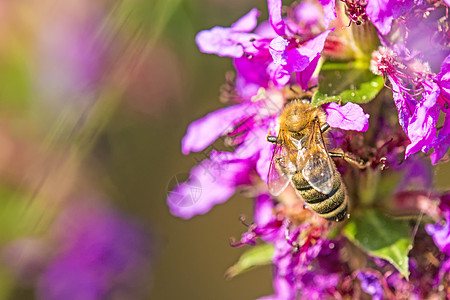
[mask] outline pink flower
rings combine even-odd
[[[209,30],[205,30],[198,33],[196,40],[197,44],[202,52],[207,53],[213,53],[221,56],[240,57],[245,53],[252,53],[255,49],[251,41],[259,37],[255,34],[249,33],[257,26],[257,20],[256,20],[260,13],[257,9],[252,9],[252,10],[233,24],[232,24],[230,28],[226,28],[217,26]]]
[[[377,29],[381,35],[387,35],[391,30],[392,22],[411,9],[413,5],[413,0],[368,0],[367,5],[365,11],[368,17]]]
[[[268,0],[270,29],[265,22],[256,28],[256,19],[259,13],[255,8],[228,28],[218,27],[202,31],[196,37],[197,44],[202,52],[216,54],[220,56],[226,56],[233,57],[237,73],[236,80],[236,89],[241,98],[247,100],[254,96],[260,87],[266,88],[272,85],[281,88],[289,82],[293,72],[296,76],[297,81],[303,88],[308,89],[308,83],[317,65],[321,53],[330,30],[324,32],[318,35],[313,33],[311,28],[302,25],[301,20],[295,20],[291,18],[283,18],[281,14],[282,0]],[[333,18],[334,2],[330,1],[326,6],[326,20]]]
[[[194,122],[190,125],[182,142],[182,150],[184,154],[194,151],[203,151],[214,142],[217,138],[225,136],[234,147],[234,152],[218,151],[214,149],[209,153],[209,158],[202,161],[190,171],[190,180],[180,184],[168,194],[168,204],[172,214],[184,218],[190,218],[196,215],[208,212],[213,206],[224,202],[231,197],[239,186],[252,184],[252,173],[258,174],[263,181],[267,181],[267,177],[273,146],[265,140],[269,131],[269,127],[274,124],[275,118],[281,108],[284,100],[278,92],[257,101],[248,101],[218,110]]]
[[[407,50],[399,46],[397,54],[391,49],[380,47],[380,49],[374,53],[372,60],[372,70],[376,73],[381,74],[390,81],[392,88],[394,101],[398,111],[399,123],[412,143],[406,147],[405,158],[419,151],[426,152],[434,146],[437,146],[438,151],[432,159],[435,164],[442,156],[442,151],[439,147],[445,147],[444,135],[448,129],[442,131],[440,143],[438,143],[436,126],[439,116],[439,100],[442,94],[442,90],[433,78],[432,74],[427,65],[410,56]]]
[[[338,128],[345,130],[367,131],[369,124],[369,114],[365,114],[361,107],[357,104],[356,104],[350,102],[341,107],[336,103],[329,103],[324,105],[324,109],[327,114],[327,122],[331,127]]]

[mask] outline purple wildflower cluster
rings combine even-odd
[[[27,238],[8,245],[4,251],[3,256],[9,266],[21,279],[25,279],[36,288],[36,299],[84,299],[88,300],[111,299],[121,299],[125,295],[134,299],[144,299],[148,290],[149,278],[151,279],[152,262],[155,255],[155,247],[147,232],[131,220],[126,218],[105,205],[99,204],[85,204],[76,203],[66,208],[56,220],[54,229],[44,238]]]
[[[37,285],[37,294],[39,299],[109,299],[119,297],[125,294],[136,299],[143,298],[151,264],[150,258],[154,253],[154,249],[151,244],[146,233],[136,225],[111,210],[98,206],[85,206],[79,205],[68,208],[60,217],[58,227],[61,232],[56,232],[55,237],[62,246],[43,271],[39,278]]]
[[[191,124],[182,142],[182,153],[208,151],[209,156],[191,170],[191,179],[178,185],[168,196],[168,205],[173,215],[184,218],[206,213],[215,205],[225,202],[241,187],[252,190],[255,197],[254,221],[238,241],[233,241],[233,246],[256,245],[261,241],[273,245],[274,294],[263,299],[340,299],[348,297],[359,299],[365,293],[375,299],[418,299],[450,296],[450,206],[448,193],[431,192],[431,165],[425,155],[412,155],[420,151],[430,156],[432,165],[446,159],[450,141],[450,113],[448,2],[403,0],[302,1],[283,7],[281,0],[268,0],[269,19],[258,24],[259,10],[253,9],[229,27],[214,27],[197,34],[196,42],[202,52],[232,58],[235,69],[234,96],[228,98],[231,105],[213,112]],[[323,62],[343,62],[358,64],[384,78],[385,90],[367,101],[329,100],[311,105],[321,105],[327,116],[327,122],[332,128],[328,137],[329,149],[340,149],[352,156],[363,158],[366,163],[365,169],[355,169],[341,159],[334,160],[349,192],[351,204],[350,220],[342,223],[328,222],[304,205],[291,187],[277,197],[269,196],[266,184],[274,146],[266,141],[267,135],[277,135],[278,117],[289,99],[320,90]],[[352,240],[349,227],[358,225],[353,219],[369,222],[364,216],[365,211],[378,211],[370,216],[412,213],[410,247],[405,247],[406,271],[389,255],[379,254],[364,243]],[[178,199],[191,193],[192,181],[201,184],[202,193],[192,205],[179,205]],[[424,50],[424,45],[434,45],[434,50]],[[395,188],[386,188],[392,181],[397,183]],[[439,121],[440,116],[444,119],[442,128]],[[376,45],[369,52],[367,45]],[[365,236],[365,240],[377,237]]]

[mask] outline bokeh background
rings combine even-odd
[[[239,237],[246,229],[238,220],[240,215],[252,216],[252,200],[237,194],[224,205],[219,205],[206,215],[184,220],[170,216],[166,202],[166,195],[177,178],[183,178],[199,157],[181,155],[181,140],[189,123],[213,110],[225,106],[219,100],[219,92],[227,71],[232,69],[231,59],[202,54],[197,49],[194,39],[197,32],[217,25],[228,26],[255,6],[261,10],[263,19],[267,15],[266,2],[261,0],[127,0],[121,1],[59,0],[0,0],[0,299],[252,299],[272,293],[271,269],[268,265],[226,281],[225,270],[234,263],[245,249],[229,247],[229,237]],[[439,187],[449,187],[449,163],[439,168],[436,182]]]

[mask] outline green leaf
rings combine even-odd
[[[232,278],[244,272],[245,272],[254,267],[259,266],[270,264],[273,254],[274,250],[273,245],[269,244],[263,244],[252,247],[248,250],[242,254],[237,263],[232,266],[226,271],[225,276],[228,278]]]
[[[340,102],[344,104],[348,102],[359,103],[366,103],[374,99],[384,86],[383,77],[372,73],[369,69],[369,63],[362,61],[354,61],[350,62],[325,62],[319,74],[319,87],[312,99],[312,105],[316,106],[331,102]]]
[[[386,260],[393,264],[407,279],[409,275],[408,264],[408,253],[412,247],[409,231],[409,226],[407,220],[399,220],[393,219],[374,210],[368,210],[359,216],[353,217],[344,229],[344,234],[352,241],[372,256],[381,258]]]

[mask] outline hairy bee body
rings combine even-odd
[[[326,114],[320,107],[313,108],[308,101],[300,100],[293,100],[286,105],[279,118],[279,124],[280,128],[269,172],[269,188],[272,194],[277,195],[291,182],[299,194],[305,201],[311,209],[327,220],[338,221],[344,220],[347,215],[348,199],[346,188],[338,171],[327,150],[324,135],[321,130],[321,126],[326,123]]]
[[[325,219],[332,221],[343,221],[347,215],[348,203],[348,198],[346,189],[341,177],[334,164],[333,165],[333,184],[332,191],[328,194],[324,194],[318,191],[311,186],[302,175],[300,171],[294,174],[291,180],[298,193],[305,201],[311,209]]]

